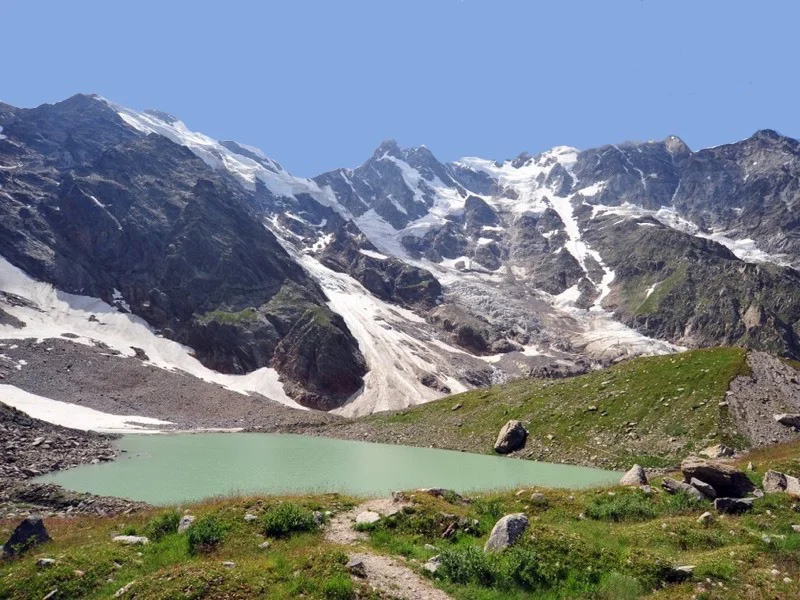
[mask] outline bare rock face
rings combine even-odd
[[[690,457],[681,462],[681,470],[687,483],[693,478],[705,482],[713,487],[718,496],[724,496],[740,498],[753,491],[755,487],[744,472],[729,464],[718,461],[707,460],[695,457]]]
[[[34,515],[23,520],[15,529],[8,540],[2,547],[2,551],[0,554],[3,558],[11,558],[20,555],[34,546],[41,544],[50,540],[50,536],[45,527],[42,518]]]
[[[507,454],[524,447],[527,438],[528,432],[520,421],[515,420],[510,420],[500,431],[494,449],[498,453],[503,454]]]
[[[528,527],[529,523],[528,517],[523,513],[515,513],[503,517],[496,523],[491,532],[489,538],[484,547],[484,552],[502,551],[515,543]]]
[[[648,485],[648,480],[644,470],[640,465],[636,464],[620,479],[620,485],[627,486],[635,486]]]

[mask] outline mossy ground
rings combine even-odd
[[[207,324],[212,322],[229,325],[236,325],[254,321],[259,318],[259,314],[256,308],[250,307],[234,312],[219,310],[210,311],[201,315],[196,318],[197,322],[201,324]]]
[[[522,379],[500,386],[468,392],[402,411],[368,416],[358,422],[383,434],[384,439],[399,439],[402,443],[492,453],[497,432],[510,419],[521,419],[530,433],[526,447],[520,457],[552,461],[578,462],[614,468],[626,468],[635,462],[652,467],[673,466],[689,453],[716,442],[723,442],[739,449],[747,448],[747,441],[738,433],[725,407],[720,405],[733,378],[747,372],[746,351],[736,348],[715,348],[664,356],[634,359],[609,368],[573,378],[560,380]]]

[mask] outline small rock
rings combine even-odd
[[[755,468],[752,462],[748,462],[747,467],[746,467],[748,471],[754,471],[755,469]]]
[[[697,520],[698,524],[706,525],[713,524],[714,518],[711,512],[705,511]]]
[[[247,512],[244,516],[244,521],[249,523],[258,520],[258,516],[248,513]]]
[[[800,525],[792,524],[791,527],[794,532],[799,533],[800,533]]]
[[[51,600],[55,599],[58,593],[58,588],[55,588],[43,597],[43,600]]]
[[[792,413],[782,413],[773,415],[774,420],[784,426],[796,428],[800,428],[800,414]]]
[[[789,577],[784,577],[782,581],[786,584],[791,583],[792,583],[793,580]]]
[[[528,527],[529,523],[528,517],[523,513],[515,513],[503,517],[495,524],[485,545],[484,550],[486,552],[502,550],[514,544]]]
[[[538,492],[533,492],[530,497],[530,502],[535,505],[540,506],[548,506],[548,501],[544,493]]]
[[[423,566],[423,569],[431,573],[436,573],[440,566],[441,562],[439,556],[437,555],[428,560]]]
[[[708,447],[700,451],[699,454],[708,458],[715,459],[733,456],[735,451],[731,448],[723,444],[717,444]]]
[[[435,552],[439,549],[435,546],[431,544],[426,544],[428,543],[424,544],[424,548],[429,551]]]
[[[236,563],[232,561],[224,561],[221,563],[223,567],[230,569],[232,569],[236,567]]]
[[[135,581],[131,581],[131,582],[127,584],[118,590],[113,596],[114,598],[118,598],[123,596],[124,595],[132,588],[135,583]]]
[[[265,541],[260,544],[259,544],[258,548],[264,550],[268,549],[271,545],[271,542],[269,541]]]
[[[189,514],[185,514],[180,520],[178,527],[178,533],[184,533],[192,524],[196,519],[196,517]]]
[[[379,513],[372,511],[365,511],[358,514],[355,521],[356,524],[371,524],[379,521],[381,517]]]
[[[324,522],[325,518],[322,512],[318,511],[314,511],[313,514],[313,518],[314,522],[317,526],[321,526]]]
[[[39,558],[36,562],[37,567],[42,568],[46,568],[52,566],[56,563],[56,560],[52,558]]]
[[[723,497],[721,498],[717,498],[714,502],[714,506],[719,513],[730,514],[739,514],[751,510],[753,506],[754,498],[731,498]]]
[[[638,464],[634,464],[623,476],[620,480],[620,485],[625,486],[639,486],[648,484],[648,480],[643,467]]]
[[[366,568],[362,559],[358,558],[353,558],[348,561],[346,566],[347,570],[353,575],[360,578],[366,578],[367,574],[366,572]]]
[[[149,539],[144,536],[124,535],[113,536],[112,541],[120,543],[124,545],[146,545],[149,543]]]
[[[683,492],[698,500],[703,500],[705,497],[700,491],[691,485],[671,478],[664,478],[662,481],[662,487],[667,493],[674,494],[681,492]]]
[[[713,501],[717,496],[716,492],[712,486],[694,477],[690,480],[689,484],[693,487],[700,491],[705,497]]]
[[[462,408],[463,404],[461,403],[456,403],[451,409],[452,411],[456,411]]]
[[[676,583],[685,581],[691,579],[694,569],[694,565],[685,565],[672,568],[666,575],[665,580],[671,583]]]

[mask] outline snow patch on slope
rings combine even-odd
[[[191,349],[176,342],[157,336],[144,320],[134,315],[123,313],[99,299],[62,292],[47,283],[36,281],[4,259],[0,257],[0,290],[19,296],[31,302],[36,308],[25,306],[4,306],[4,310],[27,324],[24,328],[17,328],[7,325],[0,325],[0,339],[19,339],[36,338],[41,341],[50,338],[67,339],[61,335],[67,333],[77,336],[69,341],[91,345],[97,340],[129,357],[135,356],[134,346],[143,349],[149,358],[149,364],[170,371],[177,370],[243,394],[254,392],[294,408],[303,408],[286,395],[274,369],[264,367],[245,375],[222,374],[207,368],[191,355]],[[90,315],[95,315],[96,321],[89,321]]]
[[[4,403],[24,412],[33,418],[53,424],[74,429],[107,433],[157,433],[161,430],[143,427],[143,425],[171,425],[171,422],[147,417],[132,415],[117,415],[103,412],[70,403],[58,401],[45,397],[29,393],[12,385],[0,384],[0,395]]]
[[[384,302],[373,296],[354,279],[348,275],[332,271],[310,256],[304,255],[298,258],[299,262],[322,287],[329,299],[328,306],[345,320],[348,328],[356,339],[369,367],[369,371],[364,378],[364,388],[342,407],[331,412],[347,416],[357,416],[379,411],[398,409],[436,399],[445,395],[424,385],[419,380],[421,375],[436,370],[432,349],[420,340],[402,330],[402,326],[410,324],[424,325],[425,320],[410,311]],[[455,394],[468,388],[444,373],[438,373]],[[440,342],[453,353],[461,352]]]

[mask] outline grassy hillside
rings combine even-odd
[[[54,540],[31,551],[21,559],[0,563],[0,598],[39,600],[56,588],[55,598],[108,598],[132,582],[120,598],[305,598],[331,600],[377,599],[368,582],[350,577],[345,566],[349,556],[366,551],[395,557],[425,578],[422,563],[439,554],[443,563],[432,582],[458,600],[571,599],[622,600],[638,598],[665,599],[791,598],[800,595],[800,535],[790,527],[799,520],[793,500],[782,493],[755,500],[753,511],[743,516],[717,516],[709,501],[617,488],[580,490],[531,490],[478,494],[463,502],[450,493],[441,498],[418,492],[405,493],[408,505],[395,515],[361,528],[369,537],[353,546],[330,543],[308,520],[310,510],[339,512],[350,508],[357,500],[340,496],[233,498],[182,507],[179,512],[158,508],[134,515],[45,520]],[[502,515],[521,511],[530,518],[530,528],[513,549],[492,557],[481,550],[495,521]],[[798,475],[800,444],[760,450],[742,461],[754,460],[757,469],[749,474],[758,482],[765,469],[782,464]],[[186,508],[202,522],[214,521],[222,531],[218,544],[192,546],[191,540],[200,536],[175,533],[176,518]],[[116,533],[148,534],[154,540],[146,546],[121,546],[110,539]],[[672,568],[694,564],[694,573],[688,582],[671,582]],[[4,540],[17,521],[0,520],[0,535]],[[697,518],[708,509],[715,514],[713,521],[702,525]],[[37,567],[36,560],[44,557],[56,559],[54,566]],[[451,537],[443,533],[456,522],[456,530]],[[258,517],[251,523],[243,518],[248,512]],[[265,539],[270,541],[269,548],[259,548]]]
[[[739,449],[747,447],[746,439],[739,436],[728,416],[727,406],[720,406],[732,378],[747,372],[746,351],[736,348],[713,348],[666,356],[634,359],[607,369],[572,378],[559,380],[523,379],[505,385],[471,391],[403,411],[378,414],[327,428],[324,434],[366,440],[454,449],[491,454],[498,430],[510,419],[522,420],[530,433],[526,448],[517,454],[524,458],[592,464],[614,468],[626,467],[634,462],[653,467],[674,464],[690,452],[720,441]]]

